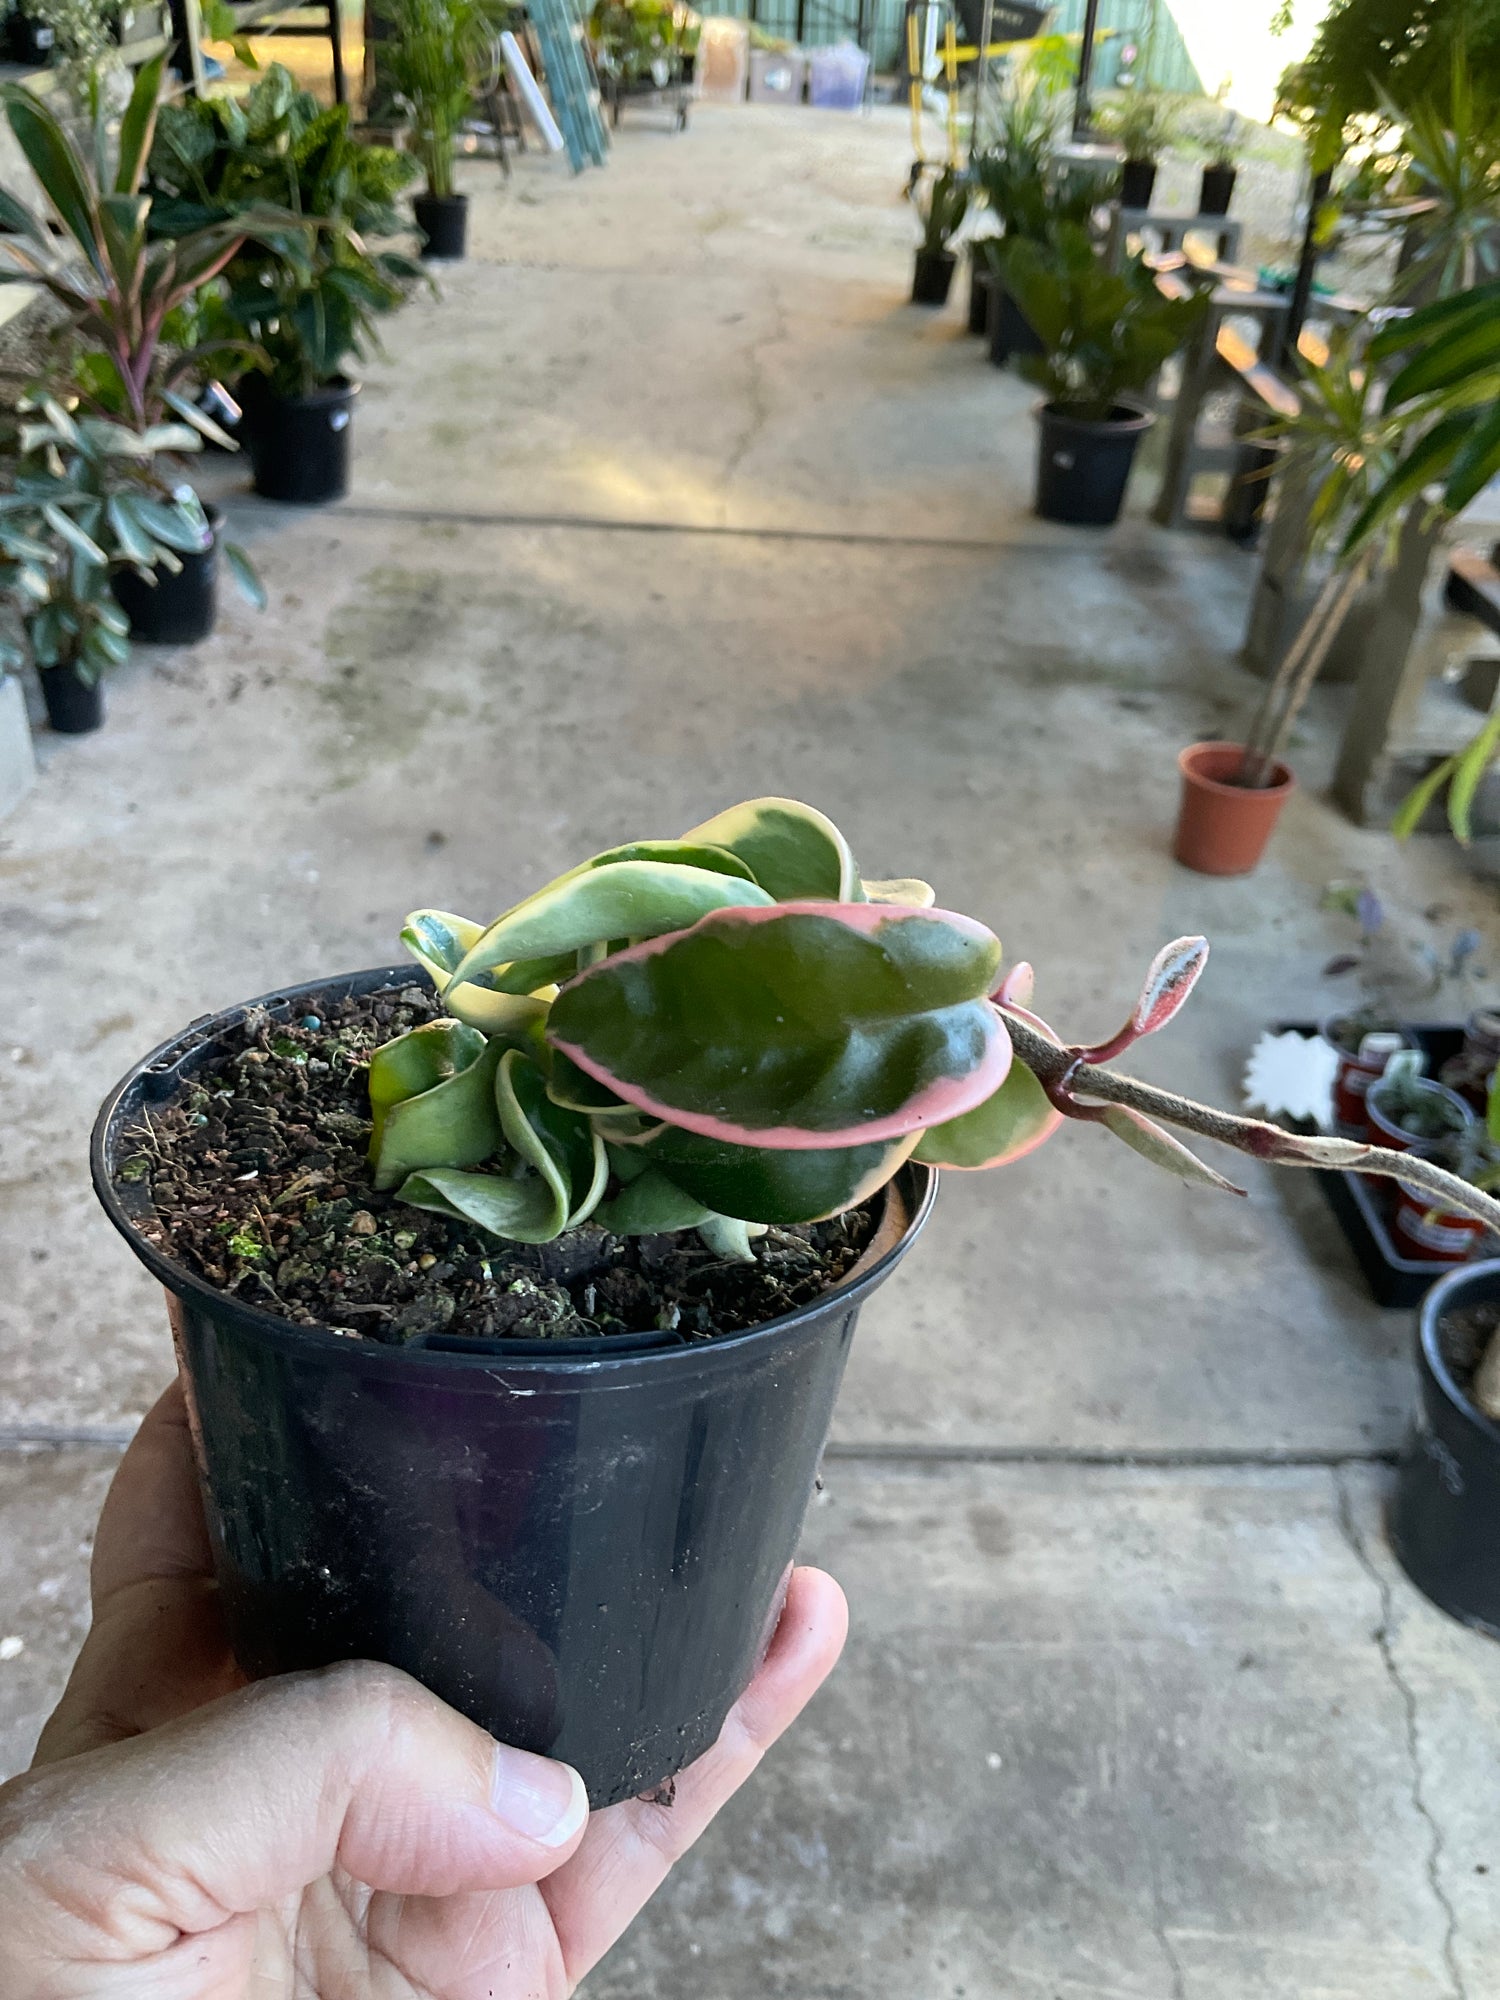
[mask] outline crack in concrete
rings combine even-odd
[[[1406,1748],[1411,1771],[1411,1803],[1428,1830],[1425,1876],[1445,1924],[1442,1957],[1449,1978],[1452,2000],[1470,2000],[1458,1957],[1459,1924],[1457,1911],[1440,1877],[1446,1845],[1445,1833],[1427,1801],[1421,1750],[1419,1709],[1415,1690],[1403,1673],[1394,1648],[1395,1608],[1389,1581],[1374,1562],[1354,1518],[1352,1500],[1341,1467],[1332,1468],[1339,1530],[1379,1597],[1380,1622],[1373,1635],[1386,1675],[1402,1703]]]
[[[746,352],[749,373],[748,398],[750,415],[748,424],[733,446],[725,462],[721,508],[726,526],[730,502],[730,492],[740,466],[754,443],[769,421],[772,409],[763,367],[763,353],[771,347],[785,342],[789,334],[785,310],[777,287],[773,281],[767,285],[773,316],[771,330],[751,343]]]

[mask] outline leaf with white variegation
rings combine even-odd
[[[971,1110],[923,1133],[913,1156],[919,1163],[959,1171],[979,1171],[1014,1162],[1038,1148],[1062,1125],[1062,1117],[1035,1076],[1021,1062],[1013,1062],[1000,1088]],[[1054,1043],[1058,1038],[1037,1018],[1016,1007],[1014,1012]]]
[[[586,1219],[602,1198],[608,1177],[608,1159],[603,1142],[584,1115],[556,1105],[547,1095],[543,1073],[529,1057],[513,1049],[501,1056],[495,1091],[504,1136],[519,1155],[553,1190],[559,1206],[559,1232]]]
[[[815,809],[795,800],[771,797],[744,802],[685,832],[683,841],[726,847],[750,867],[754,878],[772,897],[781,902],[815,899],[843,902],[864,901],[864,891],[848,843],[833,822]]]
[[[528,1243],[552,1242],[563,1227],[555,1190],[538,1175],[521,1178],[443,1168],[412,1175],[398,1190],[398,1199],[410,1205],[468,1223],[500,1239]]]
[[[377,1188],[394,1188],[408,1173],[431,1166],[469,1166],[487,1159],[500,1145],[501,1129],[493,1092],[501,1048],[473,1029],[450,1019],[427,1022],[376,1050],[369,1067],[369,1091],[373,1120],[370,1153]]]
[[[1132,1018],[1132,1025],[1138,1038],[1150,1035],[1165,1027],[1186,1002],[1206,965],[1209,953],[1209,943],[1202,935],[1178,938],[1161,949],[1149,969]]]
[[[690,929],[616,953],[588,969],[561,991],[549,1016],[547,1040],[627,1102],[691,1131],[749,1146],[813,1150],[887,1140],[957,1116],[998,1089],[1010,1064],[1010,1046],[997,1014],[984,997],[999,965],[1000,943],[984,926],[954,913],[875,905],[806,903],[715,911]]]

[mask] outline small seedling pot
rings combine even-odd
[[[1452,1349],[1442,1330],[1443,1319],[1467,1307],[1500,1301],[1500,1262],[1485,1262],[1453,1273],[1433,1287],[1421,1307],[1417,1348],[1418,1408],[1403,1456],[1389,1513],[1389,1530],[1394,1551],[1411,1581],[1438,1607],[1470,1626],[1500,1639],[1500,1426],[1484,1415],[1454,1378]]]
[[[75,665],[65,664],[39,670],[38,674],[50,726],[55,732],[69,734],[89,733],[99,728],[104,720],[104,700],[101,680],[86,683]]]
[[[1209,875],[1232,876],[1250,873],[1259,863],[1295,782],[1289,766],[1274,763],[1272,784],[1254,789],[1232,782],[1242,765],[1243,746],[1219,740],[1192,745],[1179,755],[1182,791],[1174,844],[1175,858],[1187,868]]]
[[[987,256],[977,243],[971,245],[969,260],[970,278],[968,300],[967,331],[972,335],[982,336],[988,334],[991,292],[993,288],[993,280]]]
[[[460,260],[466,255],[466,235],[469,197],[463,194],[443,195],[424,193],[413,197],[413,211],[417,227],[424,239],[421,254],[426,259]]]
[[[1146,211],[1150,209],[1158,172],[1157,163],[1153,161],[1128,159],[1123,163],[1120,196],[1121,206],[1126,209]]]
[[[115,598],[130,619],[131,638],[155,644],[183,645],[196,643],[211,635],[217,618],[218,543],[222,517],[217,507],[205,507],[212,539],[202,552],[179,554],[180,567],[175,573],[158,564],[154,569],[155,583],[149,583],[133,570],[121,570],[112,582]]]
[[[1234,166],[1210,163],[1203,168],[1200,191],[1199,214],[1206,216],[1224,216],[1228,214],[1237,181],[1237,170]]]
[[[691,1345],[670,1334],[555,1341],[462,1341],[432,1334],[399,1348],[295,1324],[219,1293],[131,1226],[150,1212],[147,1190],[115,1180],[122,1136],[221,1051],[220,1037],[245,1008],[204,1019],[145,1057],[106,1098],[93,1133],[93,1183],[111,1220],[167,1292],[226,1620],[237,1658],[253,1678],[364,1656],[400,1666],[500,1739],[574,1764],[598,1808],[654,1789],[709,1747],[754,1671],[777,1618],[860,1307],[909,1249],[931,1206],[936,1176],[909,1165],[887,1189],[878,1234],[854,1271],[822,1300],[743,1332]],[[251,1004],[288,1018],[352,995],[420,982],[406,966],[276,992]]]
[[[1107,420],[1081,419],[1060,406],[1045,404],[1038,410],[1039,437],[1035,511],[1041,518],[1070,525],[1109,526],[1118,520],[1139,442],[1155,421],[1153,415],[1122,402]]]
[[[1011,293],[998,278],[992,278],[989,287],[988,352],[991,365],[1004,366],[1013,358],[1042,354],[1045,347]]]
[[[1365,1138],[1369,1131],[1366,1097],[1371,1086],[1378,1081],[1391,1054],[1399,1047],[1416,1047],[1415,1038],[1405,1029],[1373,1030],[1394,1038],[1391,1044],[1366,1057],[1348,1047],[1345,1017],[1329,1015],[1319,1026],[1320,1037],[1336,1052],[1338,1060],[1332,1091],[1335,1124],[1341,1136]],[[1367,1038],[1363,1034],[1360,1039],[1361,1047]]]
[[[243,381],[238,394],[243,408],[241,434],[252,464],[254,491],[267,498],[297,504],[320,504],[342,498],[348,489],[354,407],[359,385],[341,376],[298,398],[283,398],[270,393],[261,378],[252,376]]]
[[[914,255],[914,271],[911,299],[913,303],[933,307],[941,307],[947,303],[956,262],[956,255],[950,250],[935,251],[919,247]]]
[[[1378,1080],[1368,1088],[1365,1101],[1370,1141],[1393,1151],[1412,1154],[1420,1158],[1430,1158],[1445,1139],[1474,1124],[1474,1112],[1455,1092],[1435,1080],[1422,1077],[1413,1087],[1444,1121],[1444,1131],[1431,1136],[1406,1130],[1382,1105],[1382,1091]]]

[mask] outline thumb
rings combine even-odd
[[[394,1668],[351,1663],[252,1686],[146,1735],[42,1768],[0,1790],[0,1939],[18,1929],[68,1962],[101,1955],[130,1962],[299,1892],[337,1867],[370,1888],[420,1897],[530,1884],[553,1871],[575,1847],[589,1816],[583,1781],[570,1767],[501,1745]]]

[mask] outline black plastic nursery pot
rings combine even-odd
[[[1146,211],[1150,208],[1158,171],[1155,161],[1126,159],[1123,163],[1120,196],[1121,206],[1126,209]]]
[[[104,702],[102,684],[98,679],[87,683],[73,664],[64,664],[38,670],[50,728],[59,733],[82,734],[98,729],[104,720]]]
[[[1454,1376],[1455,1353],[1442,1322],[1465,1308],[1500,1303],[1500,1261],[1462,1267],[1433,1287],[1421,1307],[1417,1348],[1418,1408],[1399,1470],[1389,1513],[1389,1530],[1395,1553],[1414,1584],[1438,1607],[1468,1625],[1500,1639],[1500,1426],[1481,1413]]]
[[[1015,298],[998,278],[992,278],[989,289],[988,316],[989,359],[994,366],[1005,366],[1012,358],[1042,354],[1045,346],[1025,316]]]
[[[241,383],[238,394],[242,407],[241,436],[252,465],[254,490],[264,497],[297,504],[319,504],[342,498],[348,490],[354,403],[360,385],[340,376],[304,396],[286,399],[272,394],[261,377],[250,376]]]
[[[123,1138],[223,1050],[219,1037],[247,1011],[242,1006],[199,1022],[143,1059],[105,1099],[94,1130],[90,1168],[109,1218],[166,1289],[230,1638],[241,1664],[254,1678],[361,1656],[400,1666],[502,1740],[566,1760],[581,1771],[596,1808],[652,1790],[711,1746],[754,1670],[775,1625],[861,1304],[905,1255],[932,1206],[936,1175],[908,1165],[888,1187],[876,1236],[850,1275],[821,1300],[755,1328],[691,1345],[670,1334],[548,1341],[466,1341],[430,1334],[399,1348],[296,1324],[228,1297],[167,1256],[132,1225],[150,1214],[149,1191],[113,1178]],[[247,1003],[290,1016],[349,995],[422,983],[405,965],[311,983]]]
[[[428,192],[413,197],[413,210],[417,227],[423,237],[422,256],[431,259],[461,260],[466,254],[466,234],[469,197],[463,194],[437,195]]]
[[[56,31],[52,26],[18,9],[10,14],[5,22],[4,39],[5,54],[11,62],[28,68],[42,66],[51,61],[56,41]]]
[[[990,297],[993,281],[988,259],[977,244],[972,246],[969,260],[970,278],[968,299],[967,328],[969,334],[979,336],[987,335],[989,326]]]
[[[1199,213],[1206,216],[1224,216],[1228,214],[1237,181],[1237,169],[1232,166],[1209,164],[1203,168],[1200,190]]]
[[[936,251],[920,248],[915,253],[913,282],[911,295],[912,303],[939,308],[947,303],[956,261],[955,253],[946,250]]]
[[[1072,525],[1109,526],[1118,520],[1138,444],[1155,419],[1133,405],[1118,404],[1108,420],[1084,420],[1049,403],[1038,408],[1039,446],[1035,512],[1042,518]]]
[[[210,635],[217,619],[218,539],[222,518],[217,508],[206,507],[212,538],[206,551],[179,553],[180,567],[175,573],[158,564],[154,570],[155,581],[151,584],[133,570],[121,570],[112,581],[115,598],[129,618],[132,638],[154,644],[194,644]]]

